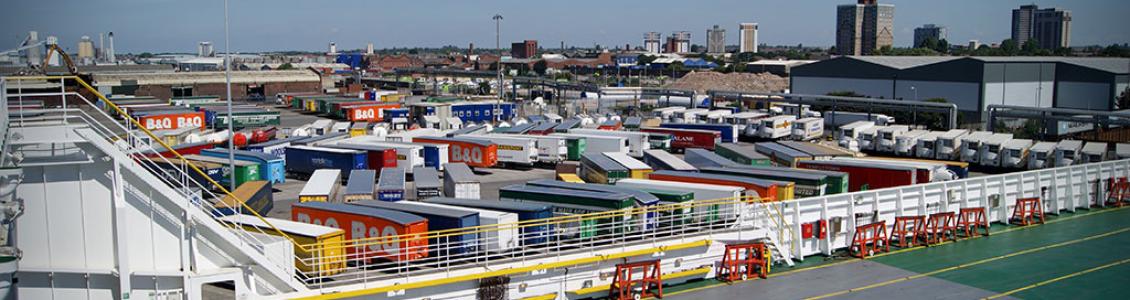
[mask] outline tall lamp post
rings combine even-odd
[[[500,14],[496,14],[491,18],[496,21],[496,48],[499,52],[499,57],[497,62],[498,98],[493,114],[496,121],[501,121],[501,111],[500,107],[504,91],[504,86],[502,70],[502,62],[503,52],[500,43],[500,25],[503,18]]]
[[[918,101],[918,94],[916,88],[917,87],[911,86],[910,89],[913,92],[914,96],[914,101]]]
[[[233,128],[232,107],[231,72],[231,57],[229,31],[229,25],[228,0],[224,0],[224,7],[225,51],[225,68],[226,86],[227,108],[227,120],[229,134],[228,145],[229,150],[230,190],[234,192],[237,187],[236,183],[234,151],[234,141],[235,133]]]

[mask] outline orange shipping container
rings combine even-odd
[[[350,255],[363,255],[367,258],[377,258],[393,261],[411,261],[427,257],[428,253],[428,240],[424,236],[428,230],[428,220],[422,217],[402,212],[348,204],[324,202],[305,202],[292,204],[292,217],[294,221],[343,229],[346,234],[346,252]],[[404,238],[406,234],[411,238]]]
[[[449,145],[449,163],[464,163],[472,167],[494,167],[497,163],[497,150],[498,145],[486,141],[475,139],[445,138],[443,137],[415,137],[411,142],[418,143],[443,144]]]
[[[205,116],[204,112],[187,112],[183,113],[175,113],[155,115],[148,115],[140,117],[138,120],[147,130],[157,130],[178,129],[184,127],[197,127],[203,130],[205,126],[204,125]]]
[[[391,109],[400,108],[400,104],[366,104],[364,105],[356,105],[345,107],[343,109],[348,120],[355,122],[383,122],[384,120],[383,113],[385,109]]]

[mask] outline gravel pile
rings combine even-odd
[[[788,88],[788,80],[789,79],[768,73],[730,73],[728,74],[709,71],[703,72],[693,72],[664,87],[676,89],[692,89],[700,92],[711,89],[718,90],[736,90],[752,92],[781,92]]]

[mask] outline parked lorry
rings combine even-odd
[[[840,147],[854,151],[862,151],[859,139],[860,139],[862,132],[875,126],[875,124],[871,121],[858,121],[854,122],[839,126],[835,133],[835,139]]]
[[[368,169],[368,157],[366,151],[307,146],[291,146],[287,148],[286,168],[288,173],[301,177],[311,175],[315,170],[322,169],[337,169],[344,173],[347,173],[355,169]]]
[[[1032,170],[1054,167],[1055,150],[1056,142],[1038,142],[1030,148],[1029,148],[1027,161],[1026,165],[1027,169]]]
[[[402,168],[385,168],[380,171],[380,177],[377,186],[377,200],[384,201],[399,201],[405,199],[406,189],[406,171]]]
[[[338,202],[339,183],[341,182],[341,170],[333,169],[320,169],[313,172],[308,180],[300,192],[298,198],[299,202],[309,202],[313,201],[322,202]]]
[[[352,170],[350,175],[343,195],[342,196],[343,202],[349,202],[369,200],[377,200],[376,189],[377,172],[374,170]]]
[[[757,152],[755,146],[751,145],[727,144],[719,144],[713,153],[743,165],[766,166],[771,165],[771,160],[769,157]]]
[[[689,148],[698,148],[710,150],[714,150],[718,144],[722,144],[721,133],[714,131],[691,129],[663,128],[649,127],[642,127],[640,131],[650,133],[655,133],[668,134],[672,135],[671,145],[671,149],[675,151],[682,151]]]
[[[629,150],[627,154],[636,157],[643,157],[643,151],[650,149],[649,133],[643,132],[614,131],[606,130],[580,129],[571,129],[568,133],[573,134],[589,136],[610,136],[623,138],[627,141]]]
[[[696,171],[697,169],[683,160],[665,151],[652,149],[645,151],[643,161],[655,170]]]
[[[795,115],[781,115],[762,119],[757,137],[761,139],[779,139],[789,137],[792,133],[792,125],[797,119]]]
[[[810,117],[796,120],[793,124],[790,139],[800,141],[807,141],[821,139],[824,134],[824,122],[822,118]]]
[[[977,131],[960,138],[959,153],[961,161],[973,164],[978,164],[980,161],[980,157],[979,152],[983,142],[994,134],[992,132],[982,131]]]

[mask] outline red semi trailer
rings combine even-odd
[[[714,131],[691,129],[659,128],[657,127],[645,127],[640,129],[640,132],[672,134],[671,149],[682,150],[688,148],[700,148],[710,150],[714,150],[717,144],[721,144],[721,133]]]
[[[873,163],[865,161],[835,160],[802,160],[797,163],[797,167],[807,169],[844,172],[849,174],[849,188],[851,192],[901,186],[912,185],[918,183],[917,176],[929,176],[929,171],[925,170],[926,174],[921,174],[922,170],[910,166],[906,167]]]

